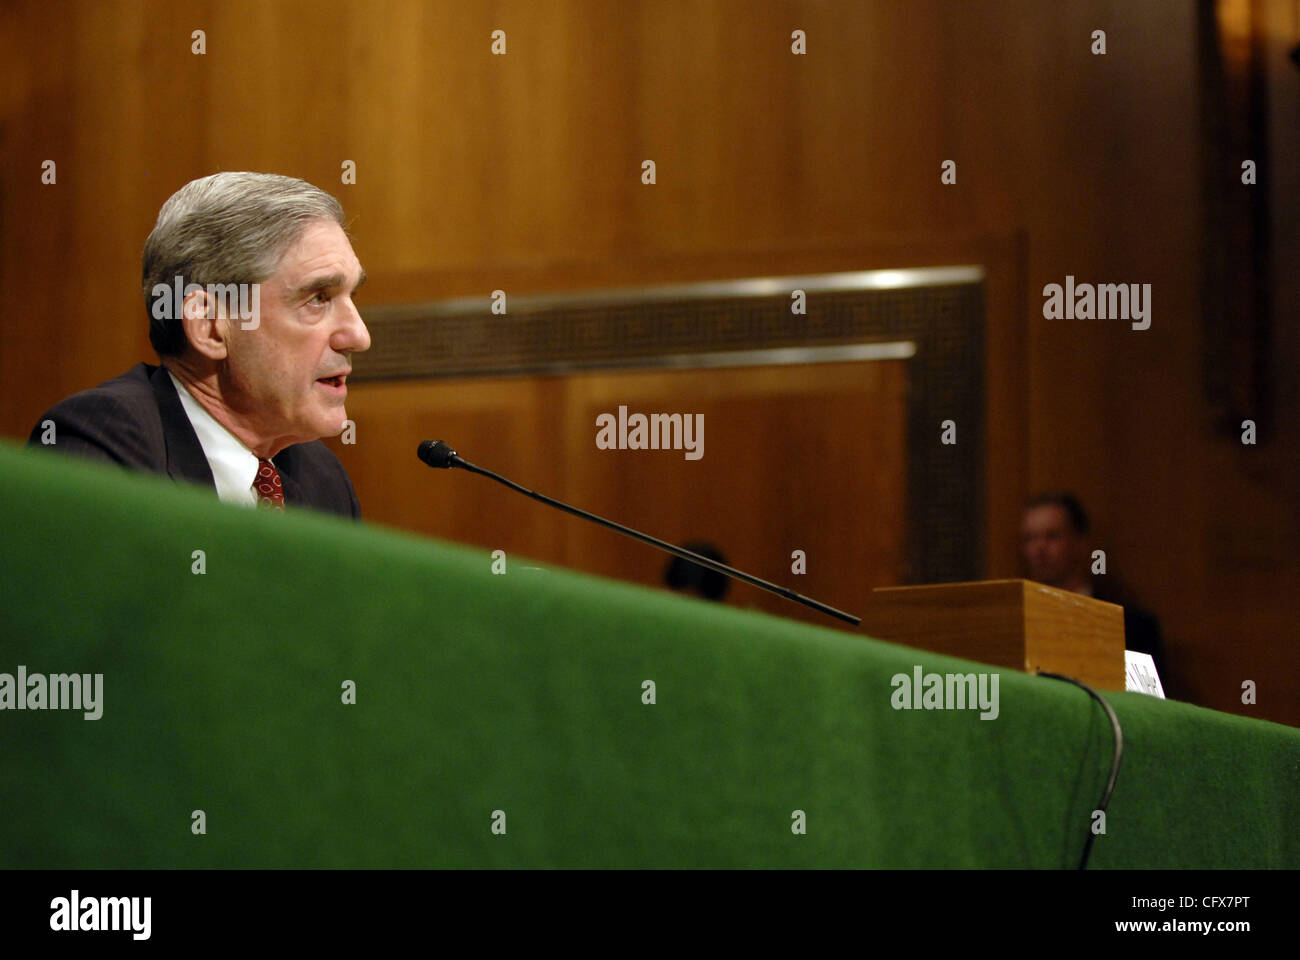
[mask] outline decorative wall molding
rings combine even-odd
[[[354,357],[354,381],[570,373],[586,371],[900,359],[908,361],[908,583],[979,579],[982,573],[985,436],[985,273],[979,266],[864,271],[508,297],[506,315],[493,315],[489,297],[373,307],[365,312],[373,348]],[[948,419],[956,424],[956,444],[941,444],[941,424]],[[791,312],[793,290],[806,292],[806,315]]]

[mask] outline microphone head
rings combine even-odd
[[[459,458],[455,450],[443,441],[424,440],[418,447],[418,455],[421,460],[431,467],[440,468],[449,468],[455,465]]]

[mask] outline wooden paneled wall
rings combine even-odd
[[[297,174],[337,192],[349,211],[372,302],[828,270],[993,261],[989,300],[988,574],[1014,575],[1016,504],[1031,488],[1071,486],[1088,502],[1112,571],[1130,581],[1166,624],[1175,689],[1203,704],[1300,724],[1290,607],[1300,581],[1295,473],[1300,400],[1289,382],[1279,388],[1276,434],[1250,449],[1209,429],[1204,402],[1204,340],[1199,318],[1204,184],[1198,149],[1197,20],[1193,3],[799,0],[560,0],[193,3],[20,0],[0,8],[0,154],[0,432],[19,438],[48,404],[150,357],[138,288],[140,247],[162,201],[185,181],[224,168]],[[1132,332],[1123,321],[1045,321],[1040,290],[1070,274],[1083,281],[1152,283],[1152,329]],[[493,417],[540,488],[556,465],[530,416],[538,394],[581,387],[529,380],[504,391],[485,381],[459,391],[455,402]],[[557,520],[522,503],[509,505],[526,540],[555,534]],[[1300,358],[1288,333],[1275,367],[1287,378]],[[359,445],[352,468],[362,478],[381,468]],[[507,31],[507,55],[489,55],[492,30]],[[355,402],[384,404],[387,388],[365,388]],[[793,29],[806,30],[808,55],[791,55]],[[1242,681],[1259,684],[1258,705],[1241,704]],[[957,183],[941,185],[940,164],[956,161]],[[43,161],[56,161],[57,184],[40,184]],[[1107,31],[1106,55],[1089,52],[1096,29]],[[641,183],[641,163],[657,162],[657,184]],[[339,183],[345,160],[357,163],[356,185]],[[205,30],[206,54],[192,54],[192,31]]]
[[[447,439],[467,460],[539,492],[672,542],[707,541],[721,548],[729,563],[765,579],[859,615],[872,587],[896,584],[905,560],[907,381],[905,360],[795,365],[362,385],[349,411],[358,424],[355,445],[337,444],[369,517],[372,503],[382,522],[482,546],[486,566],[490,551],[503,550],[516,569],[534,559],[660,587],[670,556],[461,471],[430,471],[419,464],[414,453],[422,439]],[[597,417],[618,414],[620,405],[630,414],[677,413],[702,421],[703,431],[691,434],[694,459],[684,449],[598,449]],[[747,585],[733,586],[729,602],[830,626],[838,621]],[[792,574],[794,551],[803,551],[805,573]]]

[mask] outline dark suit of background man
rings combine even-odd
[[[151,342],[161,362],[157,366],[141,363],[120,376],[55,404],[36,424],[28,443],[208,486],[224,501],[248,506],[305,507],[359,518],[355,491],[340,462],[318,439],[342,432],[351,354],[368,349],[371,338],[351,298],[365,275],[343,229],[343,212],[336,198],[301,180],[273,174],[219,173],[190,182],[165,202],[143,250],[143,286]],[[244,285],[242,302],[228,296],[233,286]]]
[[[1044,493],[1029,499],[1022,513],[1021,530],[1022,558],[1030,579],[1058,588],[1094,597],[1123,606],[1127,650],[1151,654],[1168,695],[1169,687],[1159,622],[1154,615],[1136,606],[1127,592],[1109,575],[1094,578],[1091,573],[1091,551],[1088,539],[1090,524],[1086,511],[1076,497],[1067,493]]]

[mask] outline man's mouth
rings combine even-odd
[[[329,377],[318,378],[316,382],[323,385],[328,389],[342,394],[346,394],[346,382],[348,373],[344,373]]]

